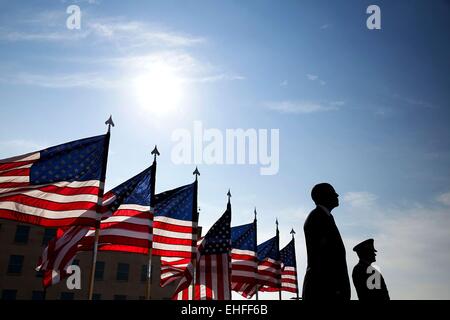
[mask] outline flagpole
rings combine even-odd
[[[192,174],[195,175],[195,180],[194,191],[195,199],[193,209],[193,221],[195,221],[197,225],[195,229],[196,231],[194,239],[195,243],[195,248],[197,248],[198,234],[198,226],[199,214],[197,196],[198,198],[198,176],[200,176],[200,171],[199,173],[197,166]],[[193,268],[193,275],[191,292],[192,294],[192,300],[195,300],[195,289],[197,270],[197,253],[196,250],[192,256],[191,261]]]
[[[156,145],[151,153],[154,157],[152,166],[150,182],[150,210],[154,218],[155,211],[154,213],[155,205],[155,195],[156,173],[157,163],[156,159],[160,154],[158,150]],[[149,241],[148,254],[147,278],[146,299],[149,300],[151,299],[152,273],[152,241]],[[152,231],[153,229],[153,217],[152,219]],[[153,234],[153,232],[150,233]]]
[[[93,250],[92,261],[90,278],[89,291],[88,296],[88,300],[92,300],[93,294],[95,276],[95,272],[96,266],[98,247],[99,231],[99,222],[97,222],[95,230],[94,245]]]
[[[292,236],[292,239],[294,247],[294,264],[296,275],[295,274],[296,280],[296,299],[298,300],[300,299],[299,295],[298,278],[297,264],[296,259],[295,243],[295,239],[294,235],[296,234],[293,228],[292,228],[291,232],[290,232]]]
[[[255,237],[254,241],[255,245],[254,250],[255,254],[256,268],[256,285],[255,283],[256,289],[255,295],[256,300],[259,300],[258,283],[258,266],[257,247],[257,213],[256,208],[255,206],[254,213],[254,219]]]
[[[232,296],[231,281],[231,274],[232,270],[231,265],[231,242],[230,240],[230,245],[228,253],[228,280],[229,296],[230,300],[232,300]],[[228,197],[227,211],[229,206],[230,210],[231,211],[231,203],[230,201],[231,197],[231,193],[229,188],[227,195]],[[231,212],[229,213],[231,214]]]
[[[279,253],[279,234],[278,223],[278,219],[276,219],[276,231],[277,243],[277,247],[278,247],[277,249]],[[280,275],[280,287],[278,293],[279,291],[279,300],[282,300],[281,285],[281,274]],[[281,270],[279,271],[281,272]]]
[[[110,136],[111,126],[115,127],[111,115],[108,120],[104,123],[108,125],[108,130],[106,136],[106,144],[104,152],[103,161],[103,165],[101,175],[100,187],[98,193],[98,197],[96,209],[97,214],[102,214],[99,211],[102,205],[105,183],[106,174],[107,160],[109,148]],[[92,300],[94,287],[95,274],[97,258],[98,248],[99,232],[100,224],[100,220],[97,220],[95,230],[94,245],[93,250],[91,270],[88,295],[88,300]]]

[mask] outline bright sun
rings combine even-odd
[[[153,65],[144,73],[135,78],[133,85],[137,101],[140,107],[157,115],[163,115],[172,113],[176,111],[180,105],[183,95],[183,89],[182,80],[177,75],[174,69],[168,65],[163,63],[158,63]]]

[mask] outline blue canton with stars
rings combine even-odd
[[[171,190],[155,195],[155,216],[163,216],[175,219],[189,221],[193,221],[193,216],[195,209],[195,182],[190,184]]]
[[[46,184],[63,181],[71,182],[76,181],[101,180],[103,166],[105,162],[105,148],[107,147],[108,135],[101,135],[93,137],[74,141],[45,149],[40,152],[40,159],[33,163],[30,170],[30,184],[35,185]]]
[[[205,236],[202,249],[201,250],[201,255],[207,255],[227,253],[230,251],[231,247],[231,206],[229,203],[225,212],[221,217],[209,230]]]
[[[246,250],[255,252],[256,244],[256,232],[255,223],[247,224],[231,228],[231,240],[233,249]]]
[[[108,194],[112,193],[117,197],[114,201],[108,205],[109,209],[113,212],[122,204],[133,204],[145,206],[150,206],[151,200],[151,181],[152,171],[154,167],[153,165],[140,173],[111,190]]]
[[[295,261],[296,263],[295,256],[295,246],[294,239],[293,239],[281,250],[280,251],[280,258],[284,266],[295,267]]]
[[[257,247],[257,256],[259,261],[263,261],[266,258],[270,258],[275,260],[278,261],[280,260],[279,248],[278,241],[279,241],[278,236],[276,236],[264,242]]]

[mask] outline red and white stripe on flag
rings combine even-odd
[[[109,133],[107,134],[78,140],[51,147],[32,153],[6,159],[0,160],[0,218],[49,227],[66,227],[74,225],[95,226],[101,216],[97,213],[103,193],[104,178],[109,140]]]
[[[118,209],[113,212],[108,211],[104,213],[100,224],[99,237],[99,251],[111,251],[130,252],[144,254],[148,254],[148,248],[151,247],[152,235],[152,226],[153,214],[149,206],[138,205],[134,204],[121,204]],[[95,229],[91,228],[82,241],[82,250],[88,251],[92,250],[95,236]],[[114,202],[117,197],[109,192],[104,197],[103,207],[108,208],[109,203]]]
[[[162,216],[155,216],[153,224],[153,249],[152,251],[153,255],[157,255],[163,257],[167,257],[192,258],[196,249],[197,226],[197,222],[189,221]]]
[[[231,282],[231,286],[232,290],[238,292],[244,297],[249,298],[255,293],[257,281],[257,260],[256,255],[254,251],[245,250],[241,250],[233,248],[231,251],[232,267]]]
[[[163,287],[170,283],[183,277],[184,272],[194,256],[194,252],[196,248],[195,242],[197,229],[197,222],[179,220],[162,216],[154,216],[153,241],[153,247],[152,254],[161,256],[161,276],[160,285]]]
[[[184,271],[182,276],[172,297],[172,300],[194,300],[193,297],[193,289],[194,267],[192,263],[192,262],[188,264],[188,265]]]
[[[69,227],[65,232],[59,228],[56,238],[49,241],[48,245],[44,250],[36,268],[36,271],[43,271],[43,286],[46,288],[59,282],[67,276],[67,269],[72,263],[77,253],[80,240],[85,236],[90,227],[78,226]]]
[[[282,271],[281,278],[281,284],[282,290],[288,292],[297,293],[298,291],[297,273],[295,267],[291,267],[285,266]]]
[[[227,300],[231,299],[231,237],[231,204],[228,200],[227,208],[223,215],[216,221],[206,234],[204,238],[199,241],[196,252],[195,281],[193,291],[194,300]],[[181,280],[176,291],[173,298],[176,299],[179,292],[185,289],[192,283],[194,266],[191,262],[185,271],[185,275]]]
[[[96,211],[99,191],[101,184],[99,180],[77,181],[62,181],[45,184],[34,185],[30,183],[31,166],[40,159],[40,151],[8,159],[0,160],[0,218],[14,220],[49,227],[67,226],[75,224],[80,225],[94,225],[99,216]]]
[[[185,270],[185,274],[178,286],[173,297],[174,300],[185,300],[189,299],[196,300],[231,300],[230,273],[231,269],[229,255],[227,254],[214,254],[212,255],[202,255],[197,264],[196,280],[195,283],[194,288],[192,288],[192,264],[190,264],[188,269]]]
[[[197,264],[197,268],[195,288],[195,300],[231,300],[231,291],[230,282],[231,272],[229,254],[223,254],[203,255]]]
[[[183,277],[185,271],[192,259],[187,258],[171,257],[161,257],[161,279],[160,283],[161,287],[164,287],[170,283]]]
[[[161,257],[161,286],[163,287],[169,283],[176,280],[180,280],[175,291],[175,293],[172,298],[174,300],[186,300],[185,298],[189,296],[191,301],[192,297],[192,294],[188,295],[187,291],[187,287],[190,286],[192,293],[192,286],[194,274],[194,270],[193,259],[182,258],[174,257]],[[197,260],[201,257],[199,251],[202,247],[202,243],[204,238],[200,238],[197,242],[197,245],[195,249],[195,256]]]
[[[279,291],[281,286],[281,262],[270,258],[266,258],[258,264],[258,282],[260,286],[259,291]]]
[[[171,299],[174,300],[194,300],[193,297],[193,285],[191,282],[187,287],[175,294],[175,296]]]

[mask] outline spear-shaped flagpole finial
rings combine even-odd
[[[296,233],[292,227],[292,229],[290,233],[292,236],[293,239],[294,237],[294,236]]]
[[[193,175],[195,175],[195,179],[197,182],[198,176],[200,176],[200,173],[197,166],[196,165],[195,171],[194,169]]]
[[[108,133],[110,132],[111,126],[114,127],[115,125],[112,119],[112,115],[111,114],[109,118],[105,123],[107,126],[108,124]]]
[[[154,148],[151,153],[153,156],[154,154],[154,161],[156,161],[156,157],[159,156],[160,156],[160,154],[157,148],[157,146],[156,144]]]
[[[227,193],[228,198],[228,202],[230,202],[230,199],[232,195],[231,196],[230,188]]]

